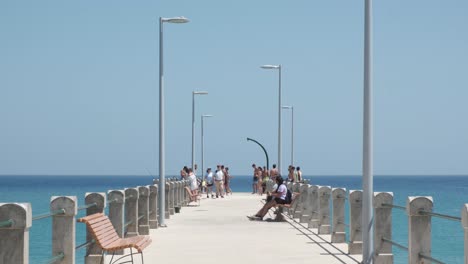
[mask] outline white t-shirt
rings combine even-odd
[[[192,191],[198,189],[197,179],[196,178],[195,173],[194,175],[193,173],[189,175],[188,178],[190,181],[190,187]]]
[[[205,177],[206,181],[208,184],[212,184],[213,182],[213,172],[209,172],[211,173],[207,173]]]
[[[222,170],[219,170],[216,174],[216,180],[219,181],[223,180],[224,178],[224,174]]]
[[[279,198],[283,200],[287,199],[286,198],[287,192],[287,187],[283,184],[282,183],[279,187],[277,192],[282,194],[281,195]]]

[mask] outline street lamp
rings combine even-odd
[[[364,51],[364,95],[363,106],[364,110],[363,125],[363,177],[362,181],[363,187],[362,235],[363,241],[363,263],[366,264],[373,263],[374,246],[373,237],[374,224],[373,223],[373,139],[373,133],[372,92],[373,88],[372,79],[372,9],[372,0],[365,0],[365,18]]]
[[[159,20],[159,192],[158,190],[159,196],[159,202],[158,206],[159,210],[159,223],[162,228],[166,226],[164,222],[165,218],[165,158],[164,117],[164,104],[163,69],[163,25],[165,22],[170,23],[186,23],[190,21],[186,18],[182,17],[164,18],[160,17]]]
[[[263,69],[278,69],[279,75],[279,92],[278,111],[278,162],[277,160],[279,173],[281,176],[281,111],[282,106],[281,99],[281,65],[264,65],[260,67]]]
[[[202,183],[205,179],[204,168],[204,118],[213,117],[213,115],[202,115],[201,118],[201,163]]]
[[[195,166],[194,168],[195,162],[195,95],[206,95],[209,93],[205,91],[193,91],[192,94],[192,148],[191,163],[191,167],[195,174]],[[203,175],[203,171],[202,169],[202,173]]]
[[[282,106],[283,109],[290,109],[291,111],[291,163],[289,164],[294,165],[294,110],[293,106]]]

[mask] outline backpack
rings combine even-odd
[[[290,204],[292,201],[292,194],[290,190],[288,189],[287,188],[287,192],[285,200],[286,204]]]

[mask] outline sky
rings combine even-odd
[[[185,16],[191,20],[186,24],[164,24],[164,61],[166,128],[166,175],[176,175],[183,166],[191,163],[192,92],[203,90],[210,94],[196,97],[196,163],[200,164],[200,115],[211,114],[215,116],[205,120],[205,168],[223,164],[229,166],[233,175],[251,175],[251,163],[266,165],[262,149],[245,138],[250,137],[262,143],[270,155],[270,165],[277,162],[278,88],[278,71],[260,69],[262,64],[282,64],[282,104],[294,106],[294,165],[300,166],[305,175],[362,175],[364,1],[339,0],[257,1],[174,0],[168,1],[34,1],[0,1],[0,175],[158,175],[158,135],[159,17]],[[468,174],[468,70],[468,0],[442,1],[438,0],[384,1],[374,0],[374,97],[374,175],[425,175]],[[283,111],[282,173],[291,162],[291,111]]]

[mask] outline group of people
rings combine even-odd
[[[253,173],[252,194],[257,194],[261,195],[266,193],[266,184],[268,180],[275,182],[276,178],[280,176],[280,174],[277,168],[276,164],[273,164],[272,169],[268,170],[265,165],[264,167],[253,165],[252,163]],[[293,182],[302,182],[302,173],[299,167],[295,167],[291,164],[288,168],[288,181]]]
[[[190,184],[190,189],[193,195],[197,195],[206,191],[207,197],[215,198],[215,195],[213,193],[213,186],[215,186],[216,198],[223,197],[228,194],[232,194],[232,191],[230,187],[230,180],[232,177],[229,172],[229,168],[222,165],[217,165],[217,169],[214,171],[210,168],[207,169],[204,179],[202,180],[197,179],[194,170],[185,166],[183,168],[180,172],[181,179],[189,180]],[[196,163],[194,166],[196,171],[197,166]]]

